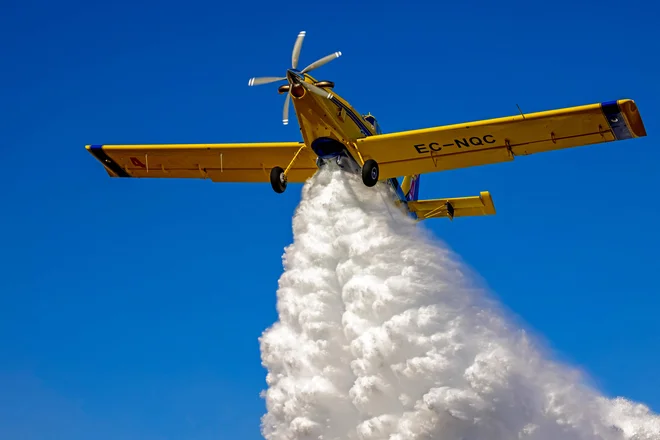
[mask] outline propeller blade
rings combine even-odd
[[[286,80],[286,77],[256,77],[250,79],[248,84],[249,86],[253,86],[271,83],[283,80]]]
[[[287,93],[286,96],[284,104],[283,115],[283,124],[286,125],[288,124],[288,118],[290,102],[290,93]]]
[[[300,84],[312,93],[317,94],[317,95],[328,99],[332,99],[333,96],[332,93],[328,92],[321,88],[306,82],[301,82]]]
[[[299,58],[300,53],[303,41],[305,37],[306,33],[305,31],[301,31],[298,35],[296,40],[294,46],[292,54],[292,69],[296,69],[298,64]]]
[[[341,56],[341,52],[336,52],[334,53],[326,56],[318,60],[311,64],[301,71],[301,73],[306,73],[315,69]]]

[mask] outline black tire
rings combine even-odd
[[[286,178],[284,174],[284,170],[280,167],[274,167],[271,171],[270,175],[270,179],[271,185],[273,189],[276,193],[283,193],[287,187],[287,183]]]
[[[379,174],[379,170],[377,162],[372,159],[367,160],[362,168],[362,179],[364,184],[368,187],[372,187],[378,182]]]

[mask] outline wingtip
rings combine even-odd
[[[480,193],[480,197],[484,206],[484,214],[487,215],[494,215],[496,214],[496,210],[493,201],[492,197],[489,191],[481,191]]]
[[[628,125],[634,137],[643,137],[647,136],[646,129],[639,110],[634,100],[632,99],[622,99],[617,101],[620,108],[625,117]]]

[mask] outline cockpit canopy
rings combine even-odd
[[[363,119],[370,124],[375,130],[377,134],[382,134],[382,132],[378,123],[376,119],[373,115],[369,114],[367,115],[363,115]]]

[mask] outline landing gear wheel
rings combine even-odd
[[[379,174],[379,170],[377,162],[372,159],[368,159],[364,164],[362,168],[362,179],[364,184],[368,187],[373,187],[378,181]]]
[[[286,176],[284,174],[284,170],[280,167],[274,167],[271,171],[270,175],[270,179],[271,185],[273,189],[276,193],[283,193],[287,186]]]

